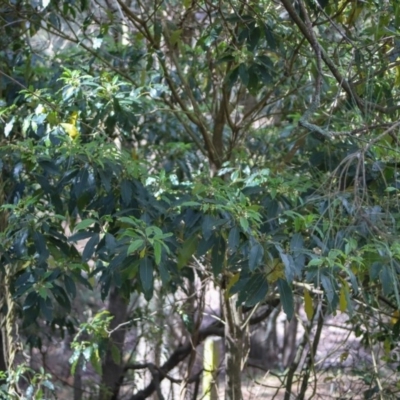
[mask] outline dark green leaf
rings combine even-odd
[[[250,250],[249,257],[249,267],[250,271],[252,271],[261,264],[263,260],[264,252],[263,246],[259,243],[255,243],[251,248]]]
[[[77,242],[85,239],[90,238],[93,236],[93,232],[91,231],[82,231],[84,232],[79,232],[70,236],[68,239],[69,242]]]
[[[50,289],[54,297],[59,304],[69,313],[71,310],[71,306],[70,301],[66,293],[63,288],[57,285],[53,284],[53,287]]]
[[[212,247],[216,239],[215,236],[212,235],[207,241],[204,237],[201,237],[197,247],[197,253],[196,251],[197,256],[202,256],[206,254]]]
[[[336,292],[335,294],[334,286],[332,280],[332,278],[323,273],[320,276],[321,283],[325,293],[327,300],[330,305],[334,303]]]
[[[239,76],[241,80],[243,85],[247,87],[249,83],[249,74],[248,69],[246,64],[243,63],[239,65]]]
[[[153,292],[153,270],[154,272],[153,264],[151,258],[146,256],[142,259],[141,259],[139,267],[139,275],[141,283],[146,300],[150,300],[152,296]]]
[[[95,248],[99,242],[100,237],[99,233],[94,233],[90,240],[87,243],[83,251],[82,256],[82,260],[83,262],[87,262],[92,256],[94,252]]]
[[[40,232],[36,231],[33,234],[33,238],[36,250],[39,256],[39,260],[38,258],[39,263],[47,260],[49,253],[47,249],[46,242],[43,235]]]
[[[65,274],[63,278],[64,282],[65,288],[70,298],[74,298],[76,295],[76,286],[74,281],[70,276],[66,275]]]
[[[169,271],[164,262],[159,265],[159,272],[163,285],[164,285],[168,284],[171,278],[170,275]]]
[[[123,180],[121,183],[121,195],[122,201],[125,206],[129,205],[132,199],[133,193],[133,189],[131,184],[132,183],[127,180]]]
[[[46,299],[40,298],[39,302],[40,304],[40,309],[42,314],[47,321],[51,322],[53,318],[53,309],[52,304],[50,298],[47,297]]]
[[[240,236],[240,229],[236,226],[235,226],[230,230],[228,238],[228,245],[230,252],[232,252],[236,251],[237,247],[239,246]]]
[[[117,242],[115,238],[112,234],[106,232],[105,239],[107,251],[111,256],[113,254],[116,248],[117,244]]]
[[[269,47],[272,50],[276,49],[276,42],[272,28],[270,28],[266,23],[264,26],[264,34]]]
[[[296,267],[293,258],[289,255],[285,253],[280,249],[279,253],[282,261],[285,267],[285,275],[288,282],[291,283],[295,277],[296,277],[297,273]]]
[[[268,290],[268,284],[264,275],[262,274],[253,274],[250,278],[246,283],[243,289],[239,291],[238,300],[238,304],[243,304],[248,307],[251,307],[258,303],[262,301],[266,298]]]
[[[257,73],[260,80],[263,84],[267,85],[272,83],[272,77],[270,72],[265,66],[261,65],[256,65],[257,69]]]
[[[33,307],[38,304],[39,299],[39,295],[35,292],[30,292],[26,298],[24,302],[23,309],[24,311],[29,309]]]
[[[278,289],[280,296],[282,306],[285,313],[287,316],[288,321],[289,319],[290,321],[293,316],[294,312],[294,303],[292,290],[286,280],[279,278],[277,282]]]
[[[205,215],[202,222],[202,228],[203,238],[204,236],[205,240],[208,240],[211,236],[212,235],[216,225],[216,218],[210,215]]]
[[[247,47],[249,51],[253,52],[257,45],[261,36],[261,31],[260,27],[255,26],[251,31],[248,38]]]
[[[393,293],[393,281],[391,272],[389,267],[385,265],[385,266],[382,267],[380,274],[379,274],[382,285],[383,292],[385,296],[388,296]]]
[[[230,71],[225,79],[226,81],[227,86],[230,90],[233,87],[237,80],[239,76],[239,67],[236,67]]]
[[[197,246],[198,241],[197,236],[192,236],[185,240],[185,241],[180,249],[179,248],[178,255],[178,268],[181,268],[187,265],[191,259],[192,255],[196,252]]]

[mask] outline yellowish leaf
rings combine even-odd
[[[267,265],[266,270],[268,283],[272,283],[276,282],[279,278],[285,279],[284,265],[283,264],[279,259],[273,259],[271,263],[272,264]]]
[[[383,349],[384,347],[384,351],[386,355],[389,355],[391,351],[391,343],[390,339],[386,338],[384,342]]]
[[[229,294],[230,290],[233,286],[239,279],[240,273],[235,273],[237,274],[232,275],[229,280],[226,288],[225,295],[225,299],[227,299],[229,298]]]
[[[79,135],[79,132],[75,125],[68,123],[61,123],[60,125],[65,131],[72,140],[76,139]]]
[[[396,310],[392,315],[391,320],[391,324],[394,325],[399,321],[400,315],[400,311],[398,310]]]
[[[78,116],[78,112],[77,111],[73,111],[75,112],[72,112],[69,120],[69,123],[75,126],[76,126]]]
[[[304,306],[307,317],[310,322],[312,319],[314,314],[314,310],[312,298],[308,290],[305,289],[304,292]]]

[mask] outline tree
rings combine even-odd
[[[169,294],[197,279],[212,279],[223,294],[224,333],[220,322],[202,330],[199,317],[194,331],[188,330],[194,347],[212,333],[225,336],[226,362],[226,399],[242,399],[241,370],[248,356],[248,325],[269,316],[278,298],[289,320],[294,316],[295,304],[303,300],[309,321],[308,332],[317,324],[314,342],[310,347],[299,398],[304,398],[326,313],[350,312],[356,332],[361,323],[366,325],[365,340],[368,346],[385,336],[386,349],[395,346],[399,330],[380,320],[375,334],[364,314],[373,307],[390,315],[399,307],[397,232],[397,170],[398,88],[397,33],[387,31],[397,24],[400,8],[396,3],[351,2],[291,1],[252,3],[151,2],[132,4],[119,0],[113,4],[102,3],[95,9],[85,2],[44,2],[41,9],[33,9],[29,1],[6,5],[5,38],[14,44],[11,55],[2,50],[2,84],[9,97],[4,98],[3,182],[2,277],[6,293],[3,310],[3,340],[8,343],[9,369],[13,370],[13,354],[18,348],[15,317],[21,316],[24,330],[43,317],[52,326],[72,328],[71,299],[75,296],[77,284],[91,288],[91,277],[95,277],[103,300],[110,299],[111,327],[86,325],[86,333],[98,332],[95,343],[78,336],[74,362],[87,358],[103,376],[99,398],[117,398],[126,372],[144,367],[152,373],[151,384],[131,398],[145,398],[157,390],[169,371],[191,353],[191,345],[178,346],[163,366],[122,364],[124,331],[117,328],[126,322],[128,297],[137,290],[148,300],[153,296],[155,278]],[[43,38],[44,32],[68,45],[66,50],[46,55],[20,41],[22,34]],[[287,399],[302,355],[299,351],[288,371],[286,385]],[[88,239],[81,255],[72,244]],[[385,391],[376,375],[377,387],[382,397]],[[30,21],[30,33],[26,29],[19,21]],[[68,239],[65,226],[75,233]],[[203,268],[194,268],[197,259]]]

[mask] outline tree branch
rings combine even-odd
[[[353,99],[360,110],[364,112],[366,108],[370,109],[375,109],[380,112],[385,113],[390,113],[399,109],[400,106],[384,107],[377,104],[365,101],[358,96],[351,83],[343,77],[334,63],[317,41],[318,48],[321,54],[321,58],[329,69],[339,84],[352,100]],[[314,45],[314,37],[295,9],[292,3],[292,0],[281,0],[281,2],[288,13],[300,30],[303,35],[312,46]]]
[[[162,380],[166,378],[175,383],[180,383],[180,380],[176,380],[168,376],[168,372],[174,368],[188,356],[189,356],[194,347],[199,346],[208,336],[215,336],[224,337],[224,326],[221,321],[217,321],[209,326],[199,330],[197,335],[195,335],[185,344],[180,346],[172,353],[168,359],[162,366],[158,368],[151,363],[135,364],[127,364],[124,369],[125,372],[129,370],[138,370],[148,368],[153,368],[152,375],[155,370],[157,371],[157,379],[154,379],[154,374],[152,380],[147,387],[133,395],[128,400],[144,400],[147,398],[157,390],[157,386]],[[274,299],[262,313],[250,319],[250,325],[254,325],[266,319],[272,312],[274,308],[278,306],[280,302],[279,299]],[[190,378],[188,382],[194,382],[198,378],[196,373],[196,375]]]
[[[224,330],[222,323],[218,321],[206,328],[200,330],[197,335],[185,344],[180,346],[174,351],[166,362],[158,369],[159,373],[159,383],[166,377],[168,372],[178,365],[182,361],[191,353],[192,349],[198,345],[210,336],[223,336]],[[131,396],[129,400],[144,400],[152,394],[157,388],[157,383],[154,378],[153,378],[149,385],[144,389]],[[129,370],[134,368],[125,368]],[[139,370],[144,368],[135,368]],[[142,364],[143,366],[147,364]]]

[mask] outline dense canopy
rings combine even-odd
[[[263,0],[259,1],[171,0],[0,0],[0,313],[2,349],[0,353],[0,394],[8,399],[92,398],[107,399],[186,399],[222,397],[231,400],[251,398],[249,386],[272,387],[281,399],[337,398],[398,399],[398,346],[400,327],[399,155],[400,109],[400,5],[399,1],[347,0]],[[320,350],[332,324],[342,331],[336,357]],[[362,357],[349,365],[354,346],[362,346]],[[345,390],[351,375],[359,386]],[[348,376],[331,375],[326,364]],[[322,382],[333,382],[329,398]],[[213,348],[203,344],[212,338]]]

